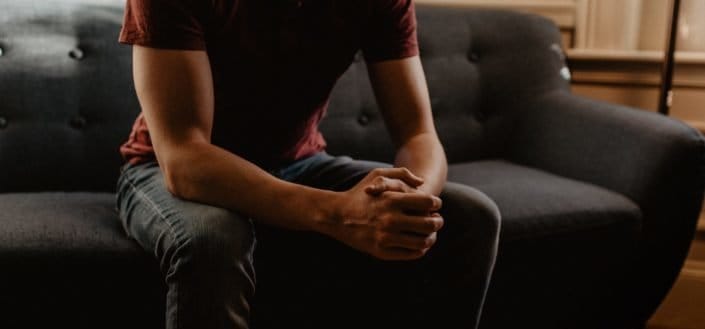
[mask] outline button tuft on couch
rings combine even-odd
[[[75,129],[83,129],[87,125],[87,121],[84,117],[80,116],[75,116],[77,117],[73,117],[69,122],[70,126],[74,128]]]
[[[357,120],[360,125],[365,126],[369,124],[370,120],[369,114],[363,113],[359,115]]]
[[[69,51],[68,56],[69,54],[69,57],[75,60],[82,60],[85,56],[83,50],[77,47]]]

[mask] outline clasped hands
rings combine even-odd
[[[438,212],[442,206],[441,198],[416,188],[423,184],[423,179],[415,175],[405,168],[379,168],[373,170],[350,190],[344,192],[343,203],[340,208],[338,227],[333,237],[358,250],[368,253],[377,258],[385,260],[411,260],[423,257],[436,241],[438,231],[443,225],[443,219]]]

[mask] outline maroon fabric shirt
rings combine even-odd
[[[356,53],[361,49],[368,62],[410,57],[418,54],[414,5],[411,0],[127,0],[123,27],[118,40],[122,43],[169,49],[206,50],[209,57],[215,90],[214,124],[211,142],[263,167],[273,167],[308,156],[325,148],[325,142],[317,127],[327,108],[331,89],[352,62]],[[141,114],[137,119],[128,140],[121,147],[122,156],[133,164],[155,159],[146,122]]]

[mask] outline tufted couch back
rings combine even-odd
[[[558,89],[569,89],[569,78],[560,42],[560,32],[553,23],[543,17],[508,11],[422,5],[417,5],[418,33],[421,57],[429,88],[436,126],[450,163],[455,163],[492,157],[501,157],[512,137],[513,126],[521,111],[530,110],[528,99],[535,99],[537,95]],[[329,112],[321,127],[328,142],[330,153],[345,153],[357,157],[388,161],[393,159],[394,149],[376,105],[364,63],[359,56],[334,89]]]
[[[90,0],[1,0],[0,5],[0,103],[0,192],[18,191],[67,190],[113,190],[121,159],[117,151],[120,143],[126,136],[139,108],[132,85],[130,49],[117,43],[117,37],[122,19],[123,1]]]
[[[112,191],[121,161],[117,149],[126,136],[139,109],[132,84],[130,48],[117,43],[124,2],[120,0],[1,0],[0,12],[0,192],[65,190]],[[438,130],[451,163],[500,156],[511,136],[512,127],[518,112],[531,108],[523,104],[526,95],[543,93],[558,88],[568,88],[568,82],[559,74],[564,65],[559,43],[559,32],[552,23],[540,17],[503,11],[458,9],[417,5],[420,47]],[[376,106],[363,61],[357,59],[334,89],[329,112],[321,126],[332,153],[385,161],[393,159],[393,148]]]

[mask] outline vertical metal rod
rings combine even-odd
[[[664,62],[662,65],[661,80],[661,86],[659,104],[658,110],[661,114],[668,115],[670,111],[673,96],[672,87],[674,67],[674,56],[675,52],[680,8],[680,0],[673,0],[672,5],[672,14],[667,37]]]

